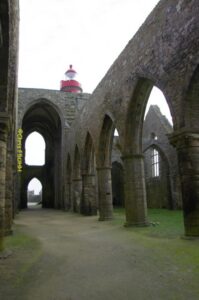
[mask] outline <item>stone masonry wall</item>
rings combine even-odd
[[[71,125],[72,121],[73,121],[77,111],[80,111],[91,95],[86,93],[77,94],[67,93],[56,90],[39,89],[29,88],[18,88],[18,126],[21,126],[23,117],[27,110],[34,104],[39,103],[40,99],[45,99],[51,102],[58,110],[60,114],[60,118],[64,120],[64,124],[66,128]]]

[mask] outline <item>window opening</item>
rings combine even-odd
[[[151,156],[152,162],[152,177],[158,177],[159,175],[159,152],[155,149],[153,147]]]
[[[28,165],[39,165],[41,166],[45,164],[45,150],[46,146],[45,141],[42,135],[35,131],[36,132],[32,132],[27,138],[25,144],[25,163]]]

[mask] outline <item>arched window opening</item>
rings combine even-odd
[[[45,164],[45,152],[46,144],[44,139],[41,134],[37,133],[39,132],[33,131],[27,138],[25,144],[25,163],[28,165],[34,165],[41,166]]]
[[[111,172],[112,192],[112,197],[114,209],[114,213],[118,208],[124,207],[124,180],[123,167],[121,147],[119,134],[117,128],[115,128],[114,131],[112,146],[111,153],[111,161],[112,165]]]
[[[119,136],[119,134],[116,128],[115,128],[114,132],[114,136]]]
[[[151,157],[152,171],[152,177],[159,177],[160,173],[160,169],[159,162],[160,162],[159,157],[159,152],[154,148],[153,148],[151,153]]]
[[[145,111],[144,119],[145,119],[151,105],[156,106],[159,108],[160,112],[161,115],[167,119],[168,122],[169,120],[170,125],[174,126],[173,125],[172,117],[171,116],[169,107],[162,91],[155,86],[152,89],[152,90],[149,97]]]
[[[27,189],[27,195],[28,203],[28,207],[30,207],[41,204],[42,202],[42,185],[40,181],[36,178],[33,178],[29,183]]]

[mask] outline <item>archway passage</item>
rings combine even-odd
[[[31,178],[35,177],[39,179],[42,183],[43,189],[43,194],[42,207],[53,208],[59,208],[63,205],[62,196],[61,182],[62,178],[62,156],[61,143],[62,145],[61,122],[60,115],[55,107],[45,99],[41,99],[31,106],[28,110],[24,116],[22,124],[22,128],[24,133],[23,142],[23,149],[25,154],[25,142],[30,133],[35,131],[41,135],[44,139],[46,144],[45,155],[45,164],[35,165],[30,165],[25,163],[25,158],[23,158],[23,170],[21,180],[21,199],[20,208],[27,208],[27,186]],[[39,146],[35,143],[34,147],[36,152],[37,147]]]
[[[110,116],[106,114],[104,118],[100,135],[97,162],[97,169],[98,185],[99,207],[99,220],[101,221],[108,220],[113,218],[113,207],[112,186],[112,179],[111,174],[112,162],[111,164],[112,158],[112,152],[115,128],[113,121]]]
[[[112,164],[111,174],[112,180],[112,188],[113,202],[113,206],[120,207],[124,207],[124,176],[123,167],[121,163],[117,161],[114,161]]]
[[[38,206],[42,204],[42,186],[41,182],[36,178],[33,178],[29,183],[27,189],[27,190],[28,208],[31,208],[36,206],[36,205]]]
[[[148,224],[147,211],[147,200],[145,176],[144,164],[143,145],[142,135],[145,112],[147,103],[153,87],[154,86],[153,82],[149,80],[144,78],[140,78],[135,89],[130,102],[126,122],[125,147],[125,152],[123,157],[125,174],[125,197],[126,219],[126,226],[144,226]],[[157,162],[157,155],[153,157],[154,177],[158,175],[159,170],[156,168],[155,170],[155,162]],[[155,131],[153,137],[152,137],[150,132],[150,138],[153,138],[153,140],[157,140],[158,137]],[[172,112],[171,107],[169,107],[171,112]],[[158,126],[155,127],[158,129]]]

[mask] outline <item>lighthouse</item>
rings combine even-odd
[[[68,70],[65,73],[66,80],[61,80],[60,85],[60,90],[64,92],[75,93],[80,93],[82,92],[82,88],[80,83],[76,80],[74,79],[76,76],[77,72],[74,70],[72,65],[70,65]]]

